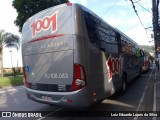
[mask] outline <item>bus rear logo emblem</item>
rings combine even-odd
[[[42,19],[40,19],[36,20],[31,23],[32,37],[35,37],[37,33],[38,33],[42,30],[48,30],[50,27],[52,32],[53,32],[57,30],[57,13],[59,12],[56,12],[54,13],[50,16],[46,16]]]
[[[121,67],[120,69],[121,64],[120,60],[121,62],[120,57],[118,58],[111,57],[111,54],[106,62],[108,73],[108,77],[109,83],[112,79],[112,75],[119,74],[120,74],[120,71]]]

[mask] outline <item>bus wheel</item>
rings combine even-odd
[[[140,68],[138,77],[141,77],[141,72],[142,74],[141,68]]]
[[[50,108],[51,107],[55,106],[53,104],[49,104]]]
[[[122,94],[126,92],[127,86],[127,76],[125,75],[123,75],[122,81],[122,85],[121,92]]]

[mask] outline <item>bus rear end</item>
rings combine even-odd
[[[27,20],[23,27],[22,32],[22,57],[23,63],[24,83],[26,90],[27,97],[32,100],[43,103],[52,104],[71,107],[85,107],[89,105],[89,97],[87,94],[87,84],[85,71],[84,66],[76,61],[75,56],[78,56],[75,50],[77,47],[75,41],[77,40],[77,36],[75,34],[74,17],[72,9],[73,9],[72,4],[63,4],[58,6],[47,9],[33,16]]]
[[[148,54],[145,50],[141,50],[141,66],[142,72],[148,71],[150,68],[149,54],[149,52]]]

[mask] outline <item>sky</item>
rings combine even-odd
[[[153,40],[151,37],[152,32],[152,28],[148,28],[153,26],[152,25],[151,0],[132,0],[134,1],[135,9],[136,9],[139,16],[139,19],[138,17],[134,11],[133,7],[130,1],[131,0],[69,0],[73,3],[78,3],[83,5],[95,13],[112,26],[116,28],[125,34],[136,42],[141,45],[153,45],[153,42],[148,42]],[[21,38],[21,33],[18,32],[18,28],[14,23],[14,19],[15,21],[17,15],[16,11],[12,6],[12,1],[14,0],[0,0],[0,30],[2,29],[6,31],[6,32],[10,32],[17,35]],[[3,64],[4,68],[11,68],[12,66],[12,61],[15,68],[17,65],[17,60],[18,62],[18,66],[22,66],[21,52],[21,48],[17,53],[17,49],[12,49],[4,48],[3,51],[3,59],[4,63]],[[11,58],[12,55],[12,60]]]

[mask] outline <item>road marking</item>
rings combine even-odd
[[[60,108],[46,115],[45,116],[38,119],[36,120],[40,120],[44,119],[50,115],[54,113],[63,109],[64,108]]]
[[[157,79],[157,71],[155,71],[155,79]]]
[[[153,108],[153,112],[156,111],[156,82],[154,85],[154,95]],[[156,120],[156,117],[153,117],[152,120]]]
[[[148,86],[148,84],[146,85],[141,98],[137,109],[136,112],[137,113],[142,105],[143,101],[144,101],[144,97],[146,93]],[[154,69],[152,69],[152,72],[151,72],[149,77],[147,81],[149,81],[152,75]],[[138,117],[134,117],[134,120],[138,120]]]
[[[9,92],[17,91],[21,89],[24,89],[24,87],[22,86],[18,87],[5,88],[0,89],[0,94],[6,93]]]

